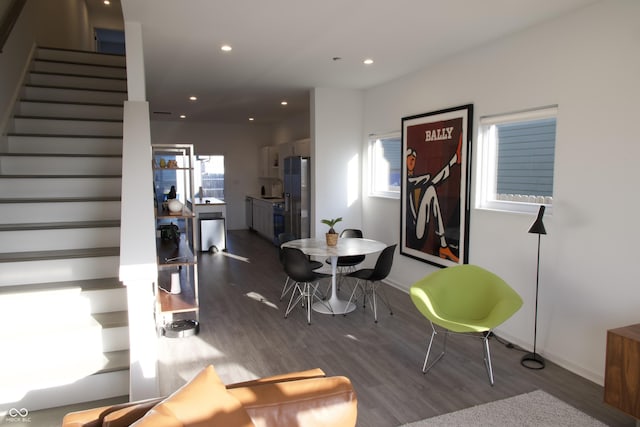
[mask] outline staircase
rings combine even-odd
[[[126,291],[118,279],[119,255],[123,101],[127,98],[125,58],[121,56],[38,47],[7,133],[7,144],[0,157],[0,325],[0,411],[24,407],[29,411],[129,394],[129,342]]]

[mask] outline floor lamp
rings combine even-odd
[[[525,367],[531,369],[543,369],[545,366],[545,361],[540,355],[536,353],[537,323],[538,301],[539,276],[540,258],[540,236],[547,233],[546,232],[543,222],[543,217],[545,210],[545,206],[541,205],[536,219],[528,231],[529,233],[538,235],[537,262],[536,287],[535,312],[534,333],[534,339],[533,352],[524,355],[521,360],[521,364]]]

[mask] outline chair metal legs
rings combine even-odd
[[[425,373],[431,369],[446,353],[447,338],[450,332],[445,329],[444,332],[444,340],[442,352],[437,356],[435,360],[428,364],[429,358],[434,341],[434,339],[438,333],[433,324],[431,322],[432,331],[422,369],[422,372]],[[487,331],[482,334],[484,362],[491,386],[494,386],[494,380],[491,360],[489,342],[491,331]]]
[[[366,306],[366,300],[369,293],[370,295],[371,305],[374,316],[374,322],[377,323],[377,297],[379,297],[389,310],[391,315],[393,315],[393,312],[383,287],[380,286],[380,282],[376,282],[364,281],[369,283],[370,289],[367,293],[366,283],[361,285],[361,279],[358,279],[354,287],[349,299],[349,303],[354,302],[354,296],[359,288],[363,297],[363,308],[367,307]],[[378,287],[382,293],[380,296],[377,292]],[[355,301],[360,297],[358,296]]]
[[[494,384],[494,380],[492,367],[491,360],[489,344],[489,339],[491,334],[490,331],[484,332],[483,339],[484,359],[485,365],[491,386],[495,385]]]
[[[314,284],[307,282],[304,283],[294,282],[292,293],[284,317],[287,318],[289,314],[298,303],[304,299],[303,303],[303,307],[305,307],[307,312],[307,321],[310,326],[311,322],[311,309],[313,298],[314,298],[318,288],[318,283]]]
[[[280,297],[280,301],[282,301],[284,297],[289,291],[293,289],[294,285],[290,278],[287,275],[285,282],[283,286],[282,292]],[[292,283],[289,282],[291,281]]]
[[[427,372],[432,367],[443,357],[446,351],[446,347],[448,334],[448,331],[444,330],[444,338],[443,349],[442,351],[431,364],[427,366],[428,361],[431,350],[435,337],[438,333],[435,328],[431,322],[432,331],[427,350],[422,370],[423,374]]]

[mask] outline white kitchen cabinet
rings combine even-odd
[[[253,201],[253,229],[261,235],[271,241],[274,239],[273,203],[270,201],[254,198]]]
[[[279,162],[280,156],[278,148],[274,146],[266,146],[261,148],[259,176],[265,178],[279,178]]]
[[[292,156],[309,157],[311,156],[310,139],[306,137],[306,139],[299,140],[286,143],[279,144],[276,146],[278,150],[280,162],[279,161],[280,165],[278,173],[278,177],[282,180],[284,179],[284,158]]]

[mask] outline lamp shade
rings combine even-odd
[[[546,234],[546,230],[543,223],[543,217],[545,210],[545,206],[541,205],[536,219],[534,223],[533,223],[528,231],[528,233],[537,234]]]

